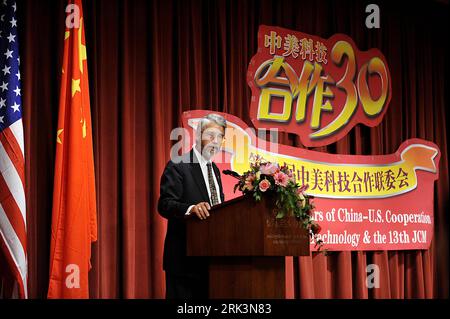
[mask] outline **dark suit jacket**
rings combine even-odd
[[[168,162],[161,177],[160,186],[160,196],[158,202],[158,210],[160,215],[168,219],[167,232],[164,245],[163,269],[171,272],[175,274],[198,274],[207,270],[207,264],[205,258],[199,257],[186,257],[186,233],[185,214],[190,205],[194,205],[200,202],[206,202],[210,203],[206,185],[202,173],[201,168],[192,149],[190,152],[183,155],[179,163],[174,163],[172,160]],[[224,201],[224,194],[219,170],[213,162],[213,170],[219,185],[221,200]]]

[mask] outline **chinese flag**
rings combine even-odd
[[[83,19],[82,0],[75,0],[69,5],[71,9],[66,20],[66,29],[64,37],[64,51],[59,104],[59,113],[57,135],[52,218],[50,262],[50,272],[48,298],[89,298],[88,273],[90,267],[91,245],[97,238],[96,199],[93,152],[87,61],[85,36]]]

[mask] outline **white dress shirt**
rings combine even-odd
[[[200,166],[207,190],[209,199],[211,199],[211,192],[209,184],[208,175],[208,171],[207,164],[212,162],[210,161],[212,160],[207,160],[203,158],[203,157],[198,151],[196,147],[196,145],[194,145],[193,150],[196,157]],[[217,195],[218,203],[221,203],[220,189],[217,181],[215,172],[213,167],[211,167],[212,173]],[[189,215],[191,210],[195,205],[191,205],[188,209],[185,215]],[[211,200],[209,202],[211,205]]]

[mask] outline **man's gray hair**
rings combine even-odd
[[[206,126],[210,123],[213,122],[220,126],[224,128],[224,130],[226,129],[227,125],[227,123],[224,117],[218,114],[210,113],[204,117],[200,120],[197,127],[197,131],[201,134]]]

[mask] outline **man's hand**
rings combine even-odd
[[[205,202],[201,202],[192,207],[190,214],[194,214],[193,213],[200,219],[203,220],[210,216],[209,211],[211,208],[209,203]]]

